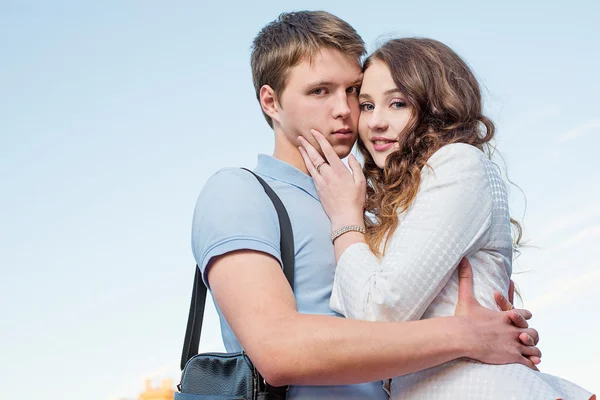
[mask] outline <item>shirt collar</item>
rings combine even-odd
[[[291,165],[266,154],[258,154],[258,162],[254,171],[258,174],[266,176],[275,180],[284,182],[299,188],[307,193],[312,197],[319,201],[318,195],[312,178],[308,175]]]

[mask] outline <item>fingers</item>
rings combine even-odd
[[[340,170],[347,171],[345,166],[329,142],[325,138],[321,133],[313,129],[310,130],[312,134],[318,142],[325,157],[330,166],[335,170]]]
[[[541,363],[541,359],[539,357],[535,356],[529,356],[528,358],[536,365],[540,364]],[[539,371],[537,368],[535,369]]]
[[[463,303],[467,304],[472,302],[476,300],[473,293],[473,278],[472,269],[470,264],[467,258],[463,258],[459,264],[458,268],[459,284],[458,300],[459,304]]]
[[[310,162],[313,168],[322,163],[326,161],[323,158],[315,148],[315,147],[308,142],[304,137],[298,137],[299,141],[302,147],[307,154]],[[310,174],[314,177],[316,175]],[[308,162],[307,165],[308,168]],[[306,164],[306,159],[305,162]]]
[[[534,346],[522,346],[520,351],[522,355],[527,356],[533,356],[537,357],[541,359],[542,354],[540,349]]]
[[[537,345],[539,341],[539,333],[533,328],[526,328],[528,329],[523,329],[519,336],[519,338],[523,344],[527,344],[523,340],[528,340],[527,337],[531,337],[533,340],[533,345]]]
[[[528,357],[520,356],[516,361],[520,364],[522,364],[534,370],[537,370],[536,366],[534,364]]]
[[[532,314],[529,310],[523,309],[515,309],[518,313],[522,315],[526,320],[528,320],[532,318]]]
[[[314,179],[315,179],[320,176],[319,175],[315,167],[315,165],[306,151],[303,147],[299,147],[299,150],[302,156],[308,171],[313,178]]]
[[[514,308],[513,304],[502,295],[499,291],[495,291],[494,294],[495,301],[502,311],[508,311],[513,309]]]
[[[528,328],[529,326],[526,320],[520,313],[515,310],[511,310],[511,311],[506,312],[506,314],[510,320],[516,327],[523,328]]]
[[[529,335],[525,333],[521,333],[519,336],[519,339],[523,345],[529,346],[533,346],[535,345],[535,341],[534,338]]]
[[[361,164],[357,161],[354,155],[350,154],[348,158],[348,163],[352,171],[354,180],[356,184],[362,185],[366,184],[366,180],[363,172]]]
[[[507,311],[514,310],[522,316],[525,320],[529,320],[532,318],[532,314],[529,310],[523,309],[514,309],[513,304],[502,295],[499,291],[495,291],[494,294],[495,301],[502,311]]]

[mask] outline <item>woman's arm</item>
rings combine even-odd
[[[298,138],[301,145],[300,151],[310,174],[313,178],[322,206],[331,220],[334,228],[342,225],[357,218],[356,214],[362,216],[365,197],[365,179],[360,164],[350,155],[349,162],[352,174],[347,169],[325,138],[313,129],[313,134],[319,143],[325,159],[312,145],[302,138]],[[519,335],[519,339],[527,348],[538,341],[524,334]],[[500,300],[501,294],[495,292],[497,304],[504,310],[513,309],[512,305]],[[528,320],[532,315],[526,310],[520,310],[516,315],[527,315]],[[363,235],[355,234],[360,240],[364,243]],[[504,191],[504,186],[494,189]],[[466,147],[477,153],[477,149]],[[354,233],[349,233],[343,236],[349,237]],[[319,171],[316,166],[323,165]],[[460,303],[460,284],[459,286],[459,305]],[[323,164],[326,158],[328,165]],[[336,240],[336,248],[340,242]],[[535,357],[538,363],[539,358]]]
[[[342,254],[338,263],[330,305],[335,310],[351,318],[384,321],[415,320],[420,318],[429,305],[446,284],[461,259],[482,246],[487,240],[490,228],[493,195],[486,167],[485,155],[475,148],[464,144],[446,145],[434,154],[423,169],[419,192],[407,212],[404,219],[389,239],[384,257],[380,261],[363,242],[352,244]],[[336,247],[347,245],[336,241]]]

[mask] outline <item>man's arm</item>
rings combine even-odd
[[[521,363],[530,366],[534,365],[525,356],[540,354],[536,347],[526,347],[519,343],[518,336],[524,332],[536,338],[536,330],[514,327],[511,322],[526,328],[526,321],[515,310],[503,313],[488,310],[478,304],[472,294],[472,287],[468,286],[471,299],[461,309],[461,316],[406,322],[368,322],[320,315],[298,314],[293,294],[277,260],[267,254],[255,251],[239,250],[213,259],[208,270],[208,279],[215,300],[241,344],[259,371],[270,384],[278,386],[290,384],[303,385],[351,384],[389,378],[428,368],[459,357],[467,357],[494,364]]]

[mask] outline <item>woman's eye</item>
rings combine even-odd
[[[399,109],[405,107],[406,107],[406,103],[404,102],[399,101],[395,101],[391,103],[392,107],[392,108]]]
[[[369,103],[363,103],[361,104],[360,105],[360,110],[363,111],[372,111],[374,109],[374,105],[373,105]]]

